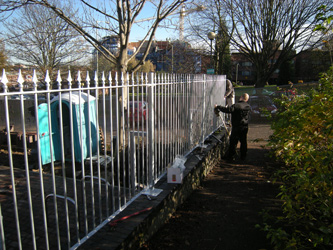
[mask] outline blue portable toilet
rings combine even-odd
[[[98,129],[97,127],[96,98],[90,95],[88,101],[88,94],[81,91],[81,101],[80,98],[79,92],[72,92],[73,124],[73,143],[71,143],[70,128],[71,123],[70,116],[70,95],[67,93],[61,95],[63,127],[63,133],[64,145],[61,145],[59,111],[59,96],[54,97],[51,101],[51,119],[52,139],[53,161],[61,161],[61,148],[64,147],[65,159],[67,160],[71,160],[71,149],[73,144],[74,149],[75,161],[80,162],[82,161],[81,152],[83,155],[83,160],[96,154],[99,143],[99,134],[97,138]],[[51,163],[51,147],[49,131],[48,110],[47,103],[41,103],[38,108],[39,130],[39,134],[41,150],[42,164],[46,164]],[[91,126],[91,137],[89,137],[89,122]],[[92,149],[92,155],[90,155],[90,145]],[[82,140],[81,137],[81,123],[82,125]]]

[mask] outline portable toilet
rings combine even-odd
[[[61,146],[60,127],[60,115],[59,104],[60,100],[59,96],[55,96],[51,101],[50,110],[51,108],[51,121],[52,139],[53,161],[60,161],[62,156],[61,151],[62,146],[64,147],[65,160],[71,160],[71,155],[72,143],[74,147],[74,151],[75,161],[80,162],[82,161],[81,152],[83,155],[83,160],[96,154],[100,139],[97,125],[96,98],[81,91],[81,101],[79,92],[76,91],[71,93],[71,99],[73,111],[72,114],[73,118],[73,143],[71,142],[70,127],[71,123],[70,116],[70,96],[68,92],[61,95],[64,145]],[[38,106],[39,133],[42,161],[42,165],[51,163],[51,154],[49,129],[48,110],[47,103],[43,103]],[[91,133],[89,137],[89,125],[90,124]],[[90,156],[90,146],[92,150]]]

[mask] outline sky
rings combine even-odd
[[[158,28],[155,34],[155,39],[158,40],[164,40],[168,39],[175,40],[179,39],[179,30],[173,29],[169,29],[162,27],[158,27]],[[139,25],[137,25],[133,26],[133,28],[131,32],[131,41],[133,42],[138,41],[143,39],[145,34],[147,33],[147,26],[143,24]]]
[[[177,9],[174,14],[169,17],[168,20],[162,22],[158,28],[154,37],[158,40],[164,40],[169,39],[174,40],[179,39],[179,9]],[[132,27],[131,34],[131,42],[135,42],[143,39],[145,34],[147,33],[148,27],[149,22],[138,22]],[[153,5],[149,2],[145,4],[145,5],[136,20],[138,21],[155,16],[154,15],[155,9]],[[4,34],[4,30],[3,24],[0,23],[0,32]],[[8,17],[16,17],[15,12]],[[97,35],[99,37],[103,36],[103,33]],[[166,28],[166,26],[174,28]],[[76,0],[72,0],[75,2]]]
[[[147,21],[143,22],[144,19],[150,18],[155,16],[154,11],[155,13],[155,8],[152,4],[147,2],[144,7],[137,18],[136,17],[136,22],[132,28],[131,33],[131,42],[135,42],[143,39],[146,34],[148,30],[149,25],[151,25],[152,21]],[[180,9],[177,9],[174,13],[167,18],[167,20],[161,22],[155,34],[155,38],[158,40],[164,40],[169,39],[174,40],[179,39],[179,13]]]

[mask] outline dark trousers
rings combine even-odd
[[[235,155],[238,142],[240,142],[240,147],[241,159],[245,159],[246,158],[247,150],[247,139],[248,127],[246,126],[242,126],[238,127],[232,127],[232,132],[231,132],[229,149],[228,158],[232,159]]]

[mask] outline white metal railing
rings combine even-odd
[[[38,89],[39,82],[34,71],[31,89],[23,88],[25,84],[21,72],[18,73],[17,90],[9,91],[10,84],[7,79],[6,72],[3,71],[0,81],[3,90],[0,94],[0,139],[1,153],[0,174],[1,191],[0,222],[0,243],[3,249],[14,244],[19,249],[26,249],[76,248],[84,242],[100,228],[111,220],[137,197],[143,193],[154,195],[154,185],[166,172],[167,167],[172,164],[177,155],[187,156],[195,147],[203,145],[205,139],[221,125],[213,112],[214,103],[224,104],[225,76],[205,75],[147,74],[123,75],[118,79],[117,75],[95,74],[93,80],[86,74],[77,73],[75,81],[69,71],[67,79],[63,80],[59,71],[55,81],[51,81],[48,73],[44,79],[45,89]]]

